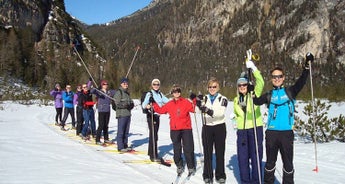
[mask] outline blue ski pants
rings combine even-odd
[[[256,127],[257,143],[258,149],[258,154],[257,156],[256,148],[254,128],[248,129],[241,129],[237,130],[237,151],[238,161],[240,173],[241,183],[244,184],[259,184],[259,173],[260,171],[261,180],[263,177],[262,173],[262,169],[263,145],[263,127]],[[257,157],[259,160],[259,166],[258,168],[258,164]]]
[[[128,142],[129,132],[131,120],[131,116],[127,116],[123,117],[119,117],[117,118],[118,120],[117,137],[116,139],[117,141],[117,148],[119,151],[128,147]]]

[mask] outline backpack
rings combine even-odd
[[[112,99],[111,98],[111,102],[112,108],[115,112],[116,110],[116,104],[114,100]],[[122,90],[117,90],[120,91],[121,95],[121,99],[122,97]],[[116,92],[115,91],[115,93],[116,93]]]
[[[270,105],[272,93],[272,90],[270,90],[267,95],[267,107]],[[287,90],[287,88],[284,88],[285,92],[287,95],[290,101],[292,101],[293,100],[292,95],[290,90]]]
[[[145,99],[147,93],[151,93],[151,97],[153,95],[152,92],[153,91],[144,91],[146,92],[142,92],[142,93],[140,101],[141,103],[139,104],[142,104]],[[142,108],[142,111],[144,114],[148,114],[149,112],[149,110],[145,108]]]
[[[293,106],[294,104],[294,100],[293,98],[290,90],[287,90],[287,88],[284,88],[285,92],[289,99],[288,101],[282,104],[278,105],[276,104],[272,104],[276,107],[274,108],[277,108],[277,106],[285,105],[287,103],[289,107],[290,111],[290,116],[293,116],[293,113],[297,111],[295,110],[293,111],[291,107],[291,102]],[[272,92],[272,90],[270,90],[267,95],[267,108],[268,108],[271,102]]]
[[[141,105],[145,99],[147,93],[150,93],[151,96],[153,96],[153,94],[151,90],[150,91],[142,92],[141,99]],[[142,112],[145,114],[152,113],[148,110],[150,109],[142,108]],[[160,94],[161,98],[163,97],[161,92],[159,90],[159,96]]]

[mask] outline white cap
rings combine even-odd
[[[152,80],[151,84],[152,86],[155,82],[156,83],[160,84],[160,80],[156,78]]]

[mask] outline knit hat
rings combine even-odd
[[[125,77],[123,77],[120,82],[120,84],[125,83],[129,83],[129,79]]]
[[[248,83],[248,79],[243,77],[240,77],[237,81],[237,85],[242,84],[247,84]]]
[[[61,84],[57,83],[55,84],[55,88],[60,87],[60,85]]]
[[[107,84],[107,81],[105,80],[101,80],[101,85]]]
[[[151,84],[152,86],[155,82],[156,83],[160,84],[160,80],[156,78],[152,80]]]

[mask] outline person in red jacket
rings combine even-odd
[[[153,107],[155,112],[161,114],[169,114],[170,118],[170,136],[173,144],[174,156],[174,161],[177,167],[177,172],[180,176],[184,171],[184,164],[182,158],[182,148],[185,157],[188,169],[189,175],[194,175],[196,171],[195,167],[194,144],[191,122],[190,112],[194,113],[195,109],[193,103],[187,99],[181,97],[181,88],[175,84],[171,91],[172,96],[173,94],[173,99],[161,107],[157,103],[153,102]]]

